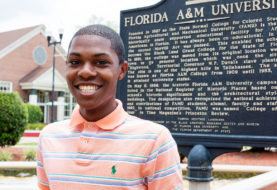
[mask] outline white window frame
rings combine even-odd
[[[38,90],[37,91],[37,100],[39,104],[44,104],[46,101],[46,97],[45,92]]]
[[[12,82],[8,81],[0,81],[0,92],[12,92],[12,85],[13,87]]]

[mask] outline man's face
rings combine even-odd
[[[123,78],[127,70],[127,63],[119,64],[118,57],[114,50],[110,48],[111,44],[110,40],[96,35],[82,35],[74,38],[69,49],[66,67],[66,79],[71,92],[76,99],[80,107],[80,112],[87,120],[92,121],[99,120],[113,111],[116,106],[115,101],[115,97],[117,81]]]

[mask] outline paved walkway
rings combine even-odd
[[[237,165],[244,165],[263,166],[277,166],[277,152],[253,152],[245,151],[247,152],[228,153],[222,155],[216,158],[213,162],[214,165],[218,164]]]
[[[39,188],[37,186],[37,180],[36,176],[30,177],[18,178],[20,177],[6,177],[0,176],[0,189],[3,190],[39,190]]]

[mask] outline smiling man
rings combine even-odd
[[[123,61],[120,63],[116,52],[112,49],[110,40],[97,35],[79,35],[72,40],[67,61],[66,74],[66,78],[68,83],[68,87],[80,106],[80,114],[88,121],[96,121],[104,117],[113,111],[116,107],[115,96],[117,81],[123,78],[127,70],[128,64]]]
[[[107,27],[100,25],[90,25],[79,30],[73,37],[69,47],[66,68],[66,78],[69,89],[79,104],[74,110],[70,120],[50,124],[41,132],[37,154],[38,165],[37,170],[40,189],[63,190],[98,190],[103,189],[107,190],[122,189],[143,190],[150,189],[163,190],[183,189],[183,183],[180,165],[180,160],[176,144],[167,128],[149,121],[134,117],[125,112],[120,101],[115,98],[117,82],[124,78],[129,64],[124,59],[124,47],[120,36],[115,32]]]

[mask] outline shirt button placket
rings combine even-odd
[[[88,128],[93,128],[93,124],[90,123],[86,126],[88,126]]]
[[[82,143],[87,144],[89,143],[89,139],[88,139],[85,137],[83,137],[81,141]],[[83,127],[88,128],[92,128],[93,126],[93,124],[89,123],[83,125],[85,126]]]

